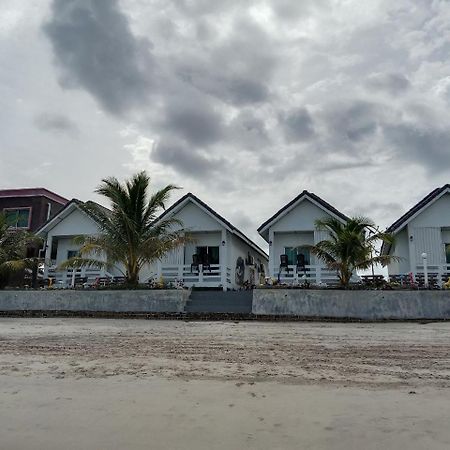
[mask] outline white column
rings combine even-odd
[[[320,284],[321,282],[321,278],[322,266],[318,264],[316,264],[315,267],[315,280],[316,284]]]
[[[408,245],[409,250],[410,268],[410,272],[412,272],[415,278],[417,273],[416,252],[413,229],[413,228],[408,225],[407,227]]]
[[[270,277],[274,277],[276,276],[274,272],[275,272],[274,263],[275,255],[274,248],[275,244],[274,239],[274,232],[270,227],[269,229],[269,275]]]
[[[157,281],[159,281],[161,277],[162,273],[162,264],[160,260],[158,260],[157,263]]]
[[[422,253],[423,266],[424,276],[424,284],[425,288],[428,288],[429,283],[428,278],[428,272],[427,259],[427,255],[426,253]]]
[[[53,240],[53,236],[49,235],[51,236],[47,236],[44,261],[44,278],[48,278],[48,269],[51,264],[51,253]]]
[[[221,236],[220,250],[219,257],[220,268],[221,278],[221,283],[224,291],[228,290],[227,289],[227,277],[228,255],[228,246],[229,244],[227,238],[227,233],[226,229],[222,229]]]

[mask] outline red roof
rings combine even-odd
[[[21,197],[45,197],[49,199],[59,203],[63,205],[68,204],[69,200],[55,193],[44,188],[22,188],[20,189],[6,189],[0,190],[0,198]]]

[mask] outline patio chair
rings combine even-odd
[[[306,262],[305,255],[301,253],[298,253],[296,259],[297,259],[296,264],[296,269],[297,273],[302,272],[306,274]]]
[[[190,272],[193,273],[193,269],[195,269],[198,273],[199,271],[199,255],[197,254],[193,254],[192,257],[192,261],[191,265]]]
[[[211,266],[209,261],[209,257],[207,253],[204,258],[204,260],[202,264],[202,271],[204,272],[208,269],[211,274]]]
[[[280,260],[279,273],[280,271],[280,274],[283,269],[287,271],[285,272],[289,273],[290,270],[288,262],[288,257],[286,254],[282,254],[281,256],[280,254]]]

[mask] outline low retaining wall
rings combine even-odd
[[[450,319],[450,291],[356,291],[326,290],[264,289],[258,289],[253,291],[252,313],[256,315],[285,316],[298,316],[306,318],[322,318],[376,320],[383,320]]]
[[[270,289],[258,289],[248,294],[253,296],[250,312],[243,314],[241,318],[251,319],[260,317],[269,319],[283,318],[339,319],[374,320],[450,320],[450,291],[356,291],[322,290]],[[187,308],[190,292],[186,290],[89,291],[75,290],[31,291],[0,291],[0,315],[17,314],[33,315],[33,313],[47,312],[54,315],[75,313],[96,313],[100,316],[127,314],[148,315],[152,317],[186,317],[186,313],[213,320],[213,313],[203,314],[193,311],[192,299]],[[233,306],[233,311],[221,311],[223,316],[236,311]],[[218,301],[211,296],[210,302]]]
[[[140,312],[144,313],[163,312],[172,313],[184,312],[189,295],[189,291],[183,290],[143,290],[89,291],[75,290],[33,291],[0,291],[0,311],[53,311],[104,312]]]

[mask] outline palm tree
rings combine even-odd
[[[28,231],[12,228],[5,214],[0,214],[0,287],[4,287],[7,282],[10,275],[15,272],[29,268],[31,269],[36,262],[36,258],[27,258],[27,249],[29,245],[41,243],[41,240]]]
[[[354,217],[343,223],[337,219],[331,217],[315,221],[318,229],[329,231],[330,239],[323,240],[311,247],[311,251],[331,269],[337,271],[338,277],[342,287],[348,288],[352,275],[357,270],[366,270],[377,264],[384,266],[399,258],[389,255],[382,255],[378,249],[378,243],[383,242],[389,244],[394,244],[394,238],[392,234],[381,231],[377,228],[373,221],[365,217]]]
[[[185,241],[182,224],[179,220],[172,218],[157,220],[159,211],[165,208],[171,192],[178,188],[173,185],[169,185],[149,196],[150,177],[143,171],[136,174],[123,184],[114,177],[105,178],[95,192],[104,196],[111,201],[111,211],[93,202],[87,202],[81,205],[82,209],[95,220],[100,229],[100,234],[93,236],[80,236],[74,240],[81,245],[79,256],[70,259],[61,265],[62,268],[72,267],[93,266],[109,269],[114,267],[122,272],[130,286],[136,286],[139,281],[139,274],[144,265],[159,259],[167,252],[177,247]]]

